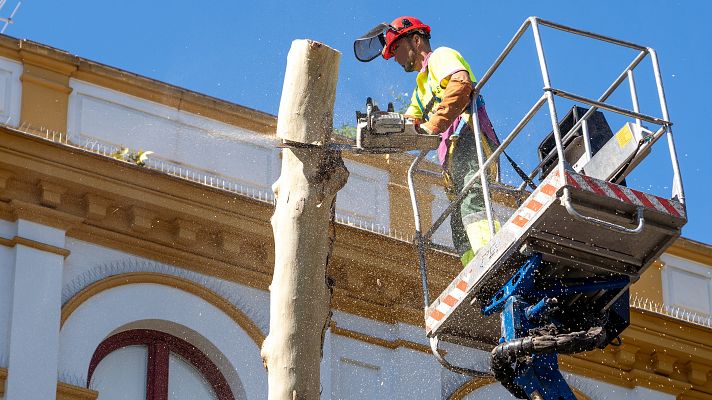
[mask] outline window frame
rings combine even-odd
[[[128,346],[143,345],[147,348],[146,400],[168,400],[169,359],[171,353],[178,355],[199,371],[212,388],[218,400],[235,400],[234,396],[225,377],[211,360],[207,356],[194,346],[183,340],[167,333],[148,329],[134,329],[115,334],[102,341],[93,354],[88,370],[87,387],[88,387],[96,368],[101,361],[112,352]]]
[[[708,266],[683,258],[667,254],[663,254],[660,258],[664,265],[661,273],[662,293],[663,303],[671,306],[676,307],[704,316],[712,317],[712,269]],[[672,288],[672,278],[671,274],[673,269],[685,273],[702,278],[707,280],[707,286],[709,302],[707,306],[710,311],[706,312],[700,309],[679,304],[677,304],[673,301],[674,295]]]

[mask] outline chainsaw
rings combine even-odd
[[[417,150],[429,151],[438,148],[441,140],[439,135],[434,135],[422,133],[414,122],[400,113],[394,111],[392,103],[388,104],[387,111],[381,111],[373,102],[371,98],[367,98],[365,114],[356,110],[357,123],[356,128],[356,137],[355,141],[342,138],[328,144],[329,149],[341,151],[347,151],[359,154],[382,154],[399,153]],[[311,148],[317,145],[291,142],[285,142],[276,147],[285,148]]]
[[[356,112],[357,121],[356,130],[356,143],[352,150],[358,153],[364,153],[381,154],[405,152],[415,150],[432,150],[437,148],[440,142],[440,136],[427,134],[419,132],[415,123],[400,113],[394,112],[392,103],[388,104],[387,111],[381,111],[369,97],[366,102],[366,113]]]

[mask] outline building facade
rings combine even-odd
[[[269,291],[274,250],[269,219],[273,211],[271,185],[279,175],[280,163],[273,116],[78,57],[41,44],[0,36],[0,369],[0,400],[63,399],[264,399],[267,395],[267,375],[260,358],[260,346],[268,331]],[[408,155],[358,156],[344,154],[351,178],[337,198],[337,239],[328,273],[334,279],[333,318],[325,339],[321,375],[323,399],[509,399],[513,397],[492,380],[472,380],[443,369],[432,356],[423,333],[420,280],[411,241],[412,221],[405,175],[410,159]],[[712,399],[712,246],[680,238],[631,290],[631,326],[623,333],[621,346],[560,359],[561,366],[580,399]],[[432,291],[438,294],[459,271],[459,260],[445,251],[428,252]],[[427,223],[447,204],[439,181],[425,177],[418,183]],[[445,344],[449,360],[464,365],[486,367],[488,352]],[[446,228],[435,238],[447,245]],[[144,150],[153,152],[145,160],[139,156]]]

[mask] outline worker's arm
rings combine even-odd
[[[446,130],[465,109],[470,104],[470,95],[472,92],[472,82],[467,71],[461,70],[444,79],[443,82],[447,82],[442,100],[429,121],[421,125],[421,129],[430,134],[439,134]]]

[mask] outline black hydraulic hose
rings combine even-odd
[[[491,357],[491,368],[494,376],[511,394],[520,399],[527,399],[528,397],[522,388],[515,383],[515,371],[512,365],[520,358],[534,354],[554,353],[571,354],[592,350],[596,348],[604,348],[607,344],[606,330],[601,326],[591,328],[587,331],[572,332],[567,334],[553,335],[528,336],[501,343],[492,350]]]
[[[493,376],[488,372],[475,370],[468,368],[456,366],[448,362],[439,352],[438,347],[439,340],[437,336],[430,338],[431,351],[440,364],[447,369],[453,372],[461,374],[470,376],[476,378],[484,378]]]

